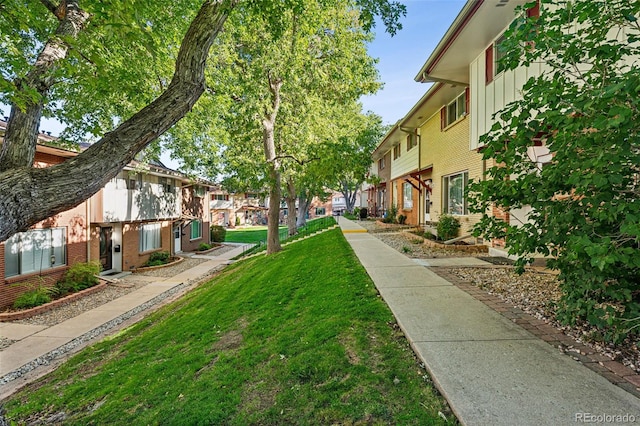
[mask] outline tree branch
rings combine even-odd
[[[59,63],[67,56],[68,46],[63,40],[67,38],[76,38],[89,19],[89,14],[80,9],[77,0],[66,0],[56,9],[57,13],[64,13],[63,17],[59,16],[60,21],[55,33],[45,44],[39,54],[32,68],[23,79],[16,80],[15,84],[18,89],[18,96],[23,96],[26,100],[26,107],[22,110],[12,103],[9,121],[7,125],[4,142],[0,150],[0,172],[19,167],[30,167],[33,163],[37,141],[38,130],[45,102],[50,88],[54,82],[53,73]],[[37,94],[36,98],[27,94],[31,90],[35,90]]]
[[[52,2],[48,0],[40,0],[41,3],[52,13],[57,16],[57,10],[58,6],[57,6]]]
[[[34,168],[29,165],[0,172],[0,241],[4,241],[14,233],[22,231],[42,220],[76,206],[97,192],[127,164],[132,160],[139,151],[162,134],[186,114],[193,106],[204,90],[204,69],[209,50],[229,14],[239,0],[210,0],[205,2],[192,22],[182,42],[176,62],[175,73],[167,89],[157,99],[120,125],[115,130],[104,135],[101,140],[82,153],[58,165],[46,168]]]

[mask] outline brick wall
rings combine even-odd
[[[432,179],[431,208],[431,220],[437,221],[443,213],[443,177],[460,172],[468,171],[469,180],[481,180],[483,173],[483,163],[481,155],[475,151],[471,151],[469,145],[469,116],[465,117],[442,131],[439,113],[430,118],[421,128],[421,138],[422,144],[420,165],[433,164],[433,168],[422,175],[424,179]],[[473,225],[478,222],[481,216],[480,214],[468,214],[470,215],[457,216],[461,224],[460,235],[468,234]]]
[[[207,213],[208,209],[207,204],[208,196],[202,197],[195,196],[193,186],[182,188],[182,206],[183,212],[191,216],[200,218],[201,224],[201,238],[191,240],[191,229],[192,223],[182,229],[181,249],[186,252],[199,250],[197,249],[203,243],[210,244],[210,219]]]
[[[172,231],[172,222],[168,221],[161,221],[161,247],[155,250],[151,250],[143,253],[139,253],[140,235],[140,228],[143,222],[127,223],[122,224],[122,257],[123,261],[122,270],[126,271],[140,267],[148,261],[150,255],[155,252],[166,251],[171,253],[172,240],[173,236]]]
[[[52,217],[33,226],[33,229],[62,227],[66,229],[66,265],[45,270],[40,273],[31,273],[5,278],[5,267],[4,263],[5,255],[5,243],[0,244],[0,309],[11,306],[19,295],[33,287],[39,285],[51,286],[62,277],[70,265],[79,262],[87,262],[87,233],[86,202],[76,207]]]

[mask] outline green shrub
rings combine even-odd
[[[14,303],[14,308],[19,309],[26,309],[42,305],[51,302],[52,298],[50,294],[49,289],[43,286],[40,286],[23,293],[19,296]]]
[[[366,219],[368,215],[368,211],[366,207],[364,207],[359,210],[359,217],[362,219]]]
[[[161,251],[159,252],[155,252],[151,254],[148,260],[143,266],[158,266],[166,264],[169,262],[170,256],[169,252],[165,251]]]
[[[389,209],[387,217],[391,218],[391,223],[397,223],[397,206],[396,208],[395,204],[392,204],[391,208]]]
[[[211,245],[206,243],[201,243],[198,248],[198,251],[205,251],[211,249]]]
[[[236,216],[235,221],[235,226],[240,226],[240,217]]]
[[[452,239],[458,236],[458,233],[460,226],[458,219],[453,216],[449,215],[442,215],[437,225],[437,234],[439,239],[445,241]]]
[[[398,217],[398,223],[401,224],[405,224],[407,217],[406,215],[400,214]]]
[[[214,242],[224,242],[226,237],[226,230],[224,227],[217,225],[210,227],[210,233],[211,241]],[[236,217],[238,223],[239,222],[239,218],[237,218]]]
[[[97,261],[93,261],[89,262],[81,262],[73,264],[66,272],[62,280],[56,284],[55,289],[57,295],[61,296],[88,288],[97,285],[99,282],[98,275],[101,269],[101,264]]]

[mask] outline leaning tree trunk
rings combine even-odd
[[[296,192],[295,185],[292,178],[290,176],[287,180],[287,190],[286,201],[288,213],[287,220],[288,236],[292,236],[297,234],[296,217]]]
[[[137,153],[171,127],[190,110],[203,92],[205,87],[204,70],[209,49],[237,0],[212,0],[205,2],[192,22],[183,40],[177,57],[174,75],[168,87],[157,99],[120,125],[115,130],[104,135],[98,142],[82,153],[58,165],[46,168],[33,168],[29,164],[0,171],[0,243],[15,233],[25,230],[38,222],[76,206],[97,192],[125,166],[133,159]]]
[[[280,162],[276,154],[274,133],[275,129],[275,123],[280,104],[280,89],[282,85],[282,80],[269,75],[269,86],[272,96],[272,100],[271,111],[263,121],[263,142],[270,186],[269,197],[268,223],[267,236],[267,254],[272,254],[281,251],[281,246],[279,236],[280,202],[282,196]]]
[[[306,220],[307,212],[309,209],[311,203],[310,199],[304,196],[298,196],[298,206],[297,219],[296,223],[297,227],[301,227],[306,225]]]

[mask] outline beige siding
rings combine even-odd
[[[409,173],[417,170],[418,166],[418,147],[415,146],[407,152],[406,139],[402,138],[400,142],[401,154],[398,159],[392,160],[391,167],[391,179],[395,179]],[[391,152],[393,156],[393,150]]]

